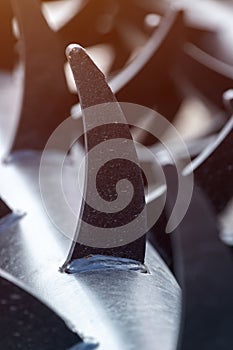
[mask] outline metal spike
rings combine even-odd
[[[24,89],[19,121],[11,151],[29,149],[41,150],[45,145],[46,141],[54,130],[65,118],[69,116],[71,106],[75,98],[69,93],[65,79],[64,70],[64,56],[63,49],[55,33],[49,27],[40,10],[40,5],[37,1],[23,0],[12,0],[13,10],[19,26],[20,32],[21,57],[24,65]]]
[[[86,189],[80,219],[71,249],[63,268],[67,270],[67,267],[72,260],[85,257],[91,254],[106,255],[136,260],[142,262],[144,261],[145,245],[145,235],[126,245],[107,248],[96,248],[92,246],[83,245],[74,241],[88,234],[86,223],[91,224],[97,234],[98,227],[106,227],[106,237],[113,226],[122,225],[122,233],[126,235],[124,224],[130,217],[136,216],[144,210],[145,204],[144,188],[143,183],[141,169],[139,168],[135,148],[132,144],[132,140],[128,125],[122,111],[111,90],[107,84],[103,75],[80,46],[76,45],[70,45],[67,50],[67,56],[72,70],[77,87],[82,110],[87,154]],[[133,198],[129,210],[115,213],[105,213],[95,210],[88,205],[86,200],[92,196],[91,190],[92,172],[97,166],[98,162],[90,155],[90,151],[101,143],[114,139],[131,140],[124,145],[124,153],[112,162],[112,166],[114,170],[108,169],[106,173],[103,172],[97,184],[98,192],[108,200],[116,194],[115,186],[120,179],[127,178],[133,184],[134,188]],[[145,215],[140,215],[140,219],[137,224],[139,228],[147,232]],[[98,156],[103,158],[97,160],[105,164],[104,152]],[[123,159],[126,153],[133,162],[128,162]],[[111,122],[108,120],[111,115]]]
[[[0,220],[6,216],[12,213],[12,211],[4,201],[0,198]]]

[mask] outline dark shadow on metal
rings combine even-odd
[[[191,203],[187,213],[179,227],[172,234],[172,238],[174,253],[175,270],[183,292],[183,299],[182,318],[179,343],[178,349],[187,350],[205,349],[208,350],[227,350],[231,347],[232,341],[232,325],[233,303],[232,297],[233,289],[232,271],[233,265],[232,259],[230,253],[218,237],[218,226],[215,215],[210,203],[199,188],[195,186]],[[177,194],[177,181],[176,170],[171,166],[166,166],[165,171],[168,187],[166,212],[169,217]]]
[[[233,110],[233,90],[227,90],[223,96],[223,102],[227,110],[227,114],[231,115],[228,124],[232,127],[222,141],[214,151],[195,171],[196,180],[211,201],[217,213],[222,212],[227,205],[233,198],[233,130],[232,126]]]
[[[139,61],[144,61],[144,65],[140,70],[136,69],[136,73],[123,86],[116,95],[118,101],[135,103],[154,108],[169,120],[173,119],[182,101],[182,97],[175,85],[173,78],[177,63],[179,59],[184,38],[184,34],[183,12],[179,12],[171,11],[162,20],[158,29],[156,29],[140,54],[140,59],[135,59],[125,70],[124,74],[129,73],[135,70],[135,65],[138,65]]]
[[[190,164],[185,167],[183,174],[185,176],[191,172],[194,172],[196,182],[211,202],[216,216],[221,215],[231,202],[233,198],[233,158],[232,145],[233,133],[232,129],[233,123],[233,90],[227,90],[223,96],[223,102],[226,109],[226,113],[230,116],[227,122],[219,133],[220,134],[215,135],[211,143],[206,146],[201,153],[194,158]],[[173,270],[173,253],[170,235],[164,235],[167,220],[164,210],[161,216],[149,234],[149,238],[152,243],[168,266]]]
[[[209,102],[222,110],[226,109],[225,108],[222,100],[222,96],[225,91],[233,87],[233,66],[218,59],[196,46],[188,42],[184,47],[183,54],[181,58],[180,72],[179,73],[184,79],[180,79],[182,90],[182,84],[186,81],[185,85],[187,89],[187,84],[195,88],[199,96],[201,95],[205,98],[205,103],[207,99]]]
[[[167,217],[165,211],[166,210],[163,210],[160,217],[159,218],[155,224],[148,233],[148,239],[149,241],[172,272],[174,272],[174,261],[172,245],[171,240],[171,235],[167,234],[165,234],[165,231],[167,223]]]
[[[12,350],[18,348],[40,350],[63,350],[68,348],[78,350],[90,350],[98,347],[97,343],[85,343],[80,336],[70,330],[61,318],[57,315],[48,307],[22,288],[18,281],[0,269],[0,287],[1,309],[0,327],[1,331],[0,347],[3,349]]]

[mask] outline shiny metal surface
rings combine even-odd
[[[14,212],[12,212],[6,215],[0,219],[0,233],[3,232],[9,228],[13,225],[21,218],[24,216],[24,213],[23,213],[16,211]]]
[[[7,197],[11,206],[26,212],[26,216],[15,225],[0,234],[0,267],[29,286],[38,298],[45,301],[75,329],[82,335],[93,338],[98,341],[100,350],[128,350],[132,349],[159,350],[171,350],[176,348],[180,316],[180,290],[175,280],[157,254],[150,245],[147,246],[146,261],[150,274],[131,271],[101,271],[72,275],[63,274],[58,272],[59,267],[64,260],[70,245],[70,241],[60,233],[58,229],[53,226],[43,207],[40,195],[38,181],[40,153],[38,152],[16,154],[11,163],[0,166],[1,178],[1,194]],[[68,161],[64,170],[64,182],[72,186],[76,180],[75,174],[76,164]],[[80,200],[73,191],[69,191],[70,200],[74,202]],[[57,206],[57,214],[61,220],[65,220],[61,208]],[[47,195],[54,196],[54,205],[56,208],[56,195],[52,191]],[[51,155],[51,166],[59,155]],[[52,183],[53,179],[47,179]]]

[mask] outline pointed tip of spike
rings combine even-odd
[[[233,112],[233,89],[230,89],[226,90],[223,94],[223,100],[225,107],[230,114],[232,114]]]
[[[85,53],[85,49],[81,46],[75,43],[73,44],[69,44],[66,49],[66,54],[68,61],[72,56],[72,54],[77,53],[79,51],[84,51]]]

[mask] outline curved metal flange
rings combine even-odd
[[[181,103],[183,97],[178,92],[173,79],[174,73],[176,69],[176,63],[179,59],[184,40],[184,20],[182,11],[170,11],[162,20],[159,28],[155,30],[142,51],[132,64],[125,68],[118,78],[123,78],[130,74],[130,67],[131,65],[131,77],[119,91],[116,96],[119,102],[125,101],[139,104],[150,107],[155,108],[169,120],[173,119]],[[132,75],[135,69],[138,70]],[[143,66],[141,63],[144,61]]]
[[[182,64],[180,74],[184,75],[184,79],[187,80],[190,86],[190,82],[197,91],[200,96],[200,92],[204,97],[206,102],[206,99],[220,109],[224,111],[224,104],[222,100],[222,94],[228,89],[232,88],[233,84],[233,66],[218,59],[212,56],[206,52],[194,45],[194,44],[189,43],[184,46],[183,53],[181,59]]]
[[[7,167],[0,164],[2,182],[4,189],[3,196],[7,198],[13,207],[19,207],[24,196],[24,207],[28,214],[21,220],[20,225],[14,225],[0,234],[0,267],[27,285],[38,298],[44,301],[75,329],[78,333],[97,340],[100,350],[127,350],[138,349],[153,350],[157,349],[172,350],[176,341],[180,315],[180,290],[174,278],[153,248],[147,244],[145,261],[150,273],[143,273],[126,270],[97,271],[78,274],[62,274],[58,272],[59,265],[64,261],[70,246],[70,240],[60,233],[58,226],[53,225],[46,214],[41,200],[40,189],[38,182],[38,171],[40,164],[40,154],[29,154],[10,163]],[[77,163],[64,164],[64,183],[77,185]],[[55,211],[62,222],[67,220],[63,210],[52,188],[48,186],[48,195],[52,198]],[[53,167],[59,155],[62,159],[64,155],[60,153],[51,156],[47,163],[49,167]],[[71,185],[68,197],[68,201],[80,192],[74,192]],[[12,193],[12,188],[17,188],[17,191]]]

